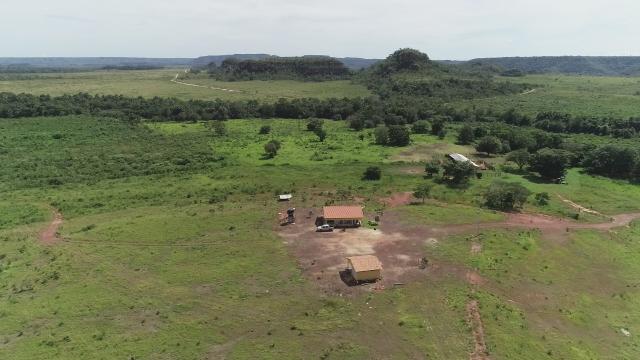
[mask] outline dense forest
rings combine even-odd
[[[336,59],[322,56],[307,56],[303,57],[270,57],[258,60],[238,60],[234,58],[225,59],[219,67],[214,63],[209,63],[208,70],[210,76],[218,80],[229,81],[252,80],[272,80],[287,79],[317,81],[344,79],[350,77],[350,71],[343,63]]]
[[[556,57],[552,56],[546,57],[515,57],[493,58],[483,58],[470,60],[467,64],[480,64],[493,66],[497,66],[505,70],[516,70],[525,73],[537,74],[544,73],[556,73],[590,75],[629,76],[640,75],[640,57],[624,56],[615,57],[561,56]]]

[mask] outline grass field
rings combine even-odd
[[[624,117],[637,116],[640,111],[640,78],[634,77],[605,77],[583,76],[553,75],[529,75],[524,77],[514,78],[502,78],[501,80],[535,85],[535,91],[528,93],[458,102],[458,105],[469,107],[484,108],[504,111],[513,108],[532,115],[545,111],[554,111],[576,115],[608,117]]]
[[[545,239],[537,231],[485,229],[473,240],[469,235],[439,236],[436,245],[424,245],[423,255],[447,268],[478,272],[487,282],[473,287],[454,271],[441,273],[434,269],[402,286],[373,291],[339,288],[334,292],[322,292],[280,235],[274,219],[283,206],[274,201],[275,194],[292,191],[296,208],[316,208],[328,203],[363,202],[368,212],[383,207],[381,199],[398,192],[412,191],[420,182],[433,182],[433,198],[425,204],[383,209],[416,226],[502,221],[504,215],[482,208],[482,192],[495,179],[519,181],[534,192],[548,191],[553,197],[547,207],[528,202],[524,210],[570,218],[576,211],[561,201],[555,193],[607,214],[638,211],[640,188],[630,183],[589,176],[574,168],[567,177],[567,185],[546,184],[525,176],[501,171],[490,172],[466,188],[452,188],[423,177],[423,161],[452,147],[473,156],[470,148],[449,144],[453,139],[412,134],[412,148],[391,148],[374,145],[369,129],[362,139],[343,122],[324,121],[328,136],[323,143],[305,129],[305,121],[251,119],[226,121],[228,135],[215,138],[202,123],[147,123],[130,125],[111,119],[79,117],[0,120],[1,135],[0,274],[0,358],[5,359],[316,359],[467,359],[474,345],[465,305],[471,298],[479,301],[489,353],[495,359],[635,359],[640,354],[637,279],[638,225],[603,234],[592,231],[574,231],[565,243]],[[39,244],[38,235],[52,217],[53,207],[63,213],[62,241],[50,246]],[[262,146],[272,138],[282,141],[282,149],[274,159],[264,159]],[[382,167],[381,181],[362,181],[362,172],[370,165]],[[481,241],[483,251],[471,256],[470,242]],[[259,135],[260,126],[270,124],[271,134]]]
[[[116,71],[101,71],[70,73],[7,75],[0,77],[0,92],[5,92],[59,95],[83,92],[94,94],[103,94],[150,97],[173,97],[185,100],[194,99],[208,100],[215,99],[244,100],[253,99],[275,101],[280,98],[290,98],[313,97],[320,98],[365,97],[370,95],[369,91],[362,86],[353,84],[349,81],[305,82],[291,81],[263,81],[219,82],[211,80],[205,77],[192,80],[184,80],[189,83],[208,87],[196,87],[171,82],[175,75],[184,71],[180,69],[167,69],[165,70]],[[232,92],[211,88],[220,88],[236,90]]]

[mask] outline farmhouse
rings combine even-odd
[[[477,168],[481,167],[463,155],[458,153],[451,153],[447,156],[453,161],[463,163],[469,163],[473,166]]]
[[[359,227],[361,224],[364,217],[362,206],[325,206],[323,209],[323,216],[326,223],[335,227]]]
[[[376,256],[370,255],[365,255],[361,256],[347,257],[348,268],[351,274],[356,281],[361,282],[370,281],[374,281],[380,279],[381,277],[382,264]]]

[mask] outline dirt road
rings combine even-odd
[[[54,210],[54,215],[52,220],[49,224],[40,234],[39,238],[41,243],[48,245],[54,244],[60,240],[58,233],[58,228],[62,225],[63,221],[63,216],[58,210]]]
[[[214,90],[229,92],[240,93],[243,91],[237,90],[214,87],[196,84],[189,83],[185,82],[179,80],[179,73],[177,73],[174,78],[170,80],[171,82],[182,85],[187,86],[203,88]],[[185,74],[189,71],[185,70]]]

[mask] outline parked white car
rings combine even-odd
[[[323,224],[325,225],[318,226],[316,230],[318,232],[331,232],[335,229],[333,227],[327,224]]]

